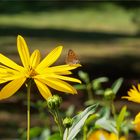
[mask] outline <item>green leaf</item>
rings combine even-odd
[[[49,128],[45,128],[42,132],[40,138],[39,136],[39,140],[48,140],[48,138],[49,138],[51,133]]]
[[[35,138],[39,136],[43,130],[43,128],[39,127],[33,127],[31,128],[30,129],[30,137],[31,139]],[[28,132],[24,131],[21,137],[23,138],[21,139],[26,139],[27,135],[26,133]]]
[[[68,117],[71,117],[74,112],[75,108],[75,107],[76,106],[72,105],[69,107],[68,108],[66,112],[66,116]]]
[[[117,134],[118,134],[117,130],[115,126],[115,123],[111,120],[109,120],[105,117],[102,118],[96,121],[95,126],[95,127],[99,128],[97,127],[102,128],[108,131],[113,132]]]
[[[73,119],[73,123],[71,127],[69,128],[69,132],[67,136],[67,128],[64,133],[63,140],[73,140],[78,133],[79,133],[83,126],[85,122],[89,115],[93,114],[94,113],[96,108],[97,108],[97,104],[93,104],[95,105],[92,105],[88,107],[83,111],[79,114],[74,117]]]
[[[89,116],[85,122],[85,125],[88,125],[92,123],[94,119],[95,120],[96,119],[101,115],[97,114],[93,114]]]
[[[47,139],[50,140],[62,140],[62,138],[59,133],[56,133],[52,135]]]
[[[90,82],[89,75],[88,73],[83,71],[79,71],[78,73],[79,77],[86,83],[89,83]]]
[[[123,78],[121,78],[117,79],[113,84],[112,87],[111,87],[115,95],[117,93],[121,86],[123,82]]]
[[[36,137],[40,135],[43,129],[39,127],[34,127],[30,129],[30,137],[32,138]]]
[[[100,77],[93,80],[94,82],[95,80],[101,83],[106,82],[108,82],[110,80],[106,77]]]
[[[99,77],[101,78],[97,78],[93,80],[92,81],[92,87],[95,91],[102,90],[103,90],[101,85],[103,82],[107,82],[109,79],[106,77]],[[101,92],[100,91],[100,93],[101,93]]]
[[[120,131],[120,128],[122,124],[125,117],[127,107],[125,105],[121,110],[121,111],[118,117],[117,116],[116,125],[118,132]]]

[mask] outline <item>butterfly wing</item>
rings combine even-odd
[[[66,59],[66,64],[71,64],[69,65],[76,64],[80,63],[78,56],[76,55],[74,51],[70,49],[68,52]]]

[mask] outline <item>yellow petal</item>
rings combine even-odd
[[[42,77],[43,79],[43,77],[47,79],[48,78],[53,78],[57,79],[57,78],[62,80],[74,82],[79,83],[81,83],[81,81],[75,78],[64,76],[54,74],[50,73],[51,74],[38,75],[36,76],[38,77]]]
[[[81,83],[81,81],[75,78],[63,76],[57,75],[55,75],[53,73],[52,78],[57,78],[63,80],[74,82],[79,83]],[[50,75],[50,77],[51,77],[51,76]]]
[[[140,123],[140,111],[135,117],[135,121],[134,119],[133,124],[135,124]]]
[[[29,66],[30,60],[30,56],[28,48],[26,43],[23,37],[19,35],[18,34],[17,41],[17,46],[18,50],[22,63],[25,68],[28,68]]]
[[[68,93],[74,94],[78,93],[77,92],[74,87],[73,87],[69,84],[61,80],[53,78],[45,78],[47,79],[43,78],[38,79],[42,81],[41,82],[45,83],[46,84],[52,88],[56,89],[56,90]]]
[[[16,92],[17,92],[18,89],[22,86],[26,79],[27,78],[18,78],[20,79],[16,79],[12,81],[3,87],[1,91],[0,92],[0,100],[3,99],[7,98],[11,96]]]
[[[38,80],[34,79],[36,80],[34,80],[37,86],[39,91],[43,97],[47,100],[48,98],[52,96],[52,95],[50,91],[46,85]]]
[[[134,97],[126,96],[121,97],[127,99],[130,101],[131,101],[135,102],[140,103],[140,96],[138,97],[137,95],[136,97],[132,96]]]
[[[5,66],[0,65],[0,75],[11,75],[19,73],[20,71],[15,70]]]
[[[7,82],[8,81],[4,78],[0,78],[0,84]],[[1,77],[1,76],[0,75],[0,77]]]
[[[128,93],[129,96],[124,96],[121,98],[125,98],[131,101],[135,102],[140,103],[140,93],[138,89],[137,89],[133,84],[132,89],[129,90]],[[138,88],[139,88],[139,87],[138,86]]]
[[[65,75],[69,75],[73,73],[70,71],[60,71],[62,72],[57,72],[54,74]]]
[[[19,71],[9,68],[5,66],[0,65],[0,84],[3,83],[16,79],[21,78],[19,77],[24,77],[25,75],[26,74],[22,71]]]
[[[114,133],[111,133],[109,137],[109,140],[118,140],[118,136]]]
[[[75,69],[80,66],[82,65],[79,64],[75,64],[77,65],[62,65],[50,67],[47,69],[49,69],[54,72],[58,72],[71,70]]]
[[[20,66],[10,59],[5,56],[1,54],[0,55],[0,63],[4,64],[4,65],[16,70],[23,70],[23,67]]]
[[[138,89],[140,93],[140,84],[138,84]]]
[[[58,74],[56,73],[60,73],[63,74],[61,73],[67,71],[68,72],[70,70],[77,69],[75,68],[82,66],[79,64],[75,64],[77,65],[62,65],[50,67],[48,67],[44,69],[37,69],[38,72],[43,74],[44,73],[45,75],[46,71],[55,73]]]
[[[122,137],[121,135],[120,140],[127,140],[127,137],[123,136]]]
[[[50,66],[52,64],[57,60],[60,55],[62,51],[62,48],[64,47],[60,46],[58,47],[57,47],[48,54],[41,62],[38,66],[37,68],[37,72],[40,68],[42,70],[46,67]]]
[[[39,50],[35,50],[32,54],[30,58],[30,65],[32,68],[36,68],[36,67],[40,62],[40,54]]]
[[[10,81],[15,80],[13,79],[18,79],[24,76],[24,75],[17,73],[19,74],[13,75],[1,75],[3,76],[0,75],[2,78],[0,78],[0,84]]]
[[[93,132],[89,135],[88,140],[110,140],[109,137],[109,133],[103,130],[98,130]]]
[[[124,99],[128,99],[130,97],[128,96],[123,96],[120,98]]]

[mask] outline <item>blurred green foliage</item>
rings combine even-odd
[[[127,9],[132,9],[139,8],[140,1],[135,1],[131,0],[126,2],[122,1],[113,1],[108,2],[102,1],[103,2],[94,1],[88,1],[86,0],[82,1],[78,1],[56,0],[55,1],[53,0],[52,1],[48,0],[42,1],[38,0],[34,1],[30,0],[22,0],[20,1],[16,0],[12,1],[6,0],[1,0],[0,5],[0,13],[10,13],[8,14],[14,13],[26,11],[31,11],[33,12],[42,11],[57,10],[71,8],[82,8],[86,6],[91,7],[97,8],[97,9],[101,10],[106,6],[103,6],[107,3],[109,3],[120,6]]]

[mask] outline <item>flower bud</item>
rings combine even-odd
[[[69,128],[72,126],[73,120],[72,118],[68,117],[66,117],[63,121],[63,123],[64,127]]]
[[[49,109],[54,109],[59,108],[60,105],[62,101],[62,98],[57,95],[53,95],[53,96],[47,99],[47,105]]]
[[[108,100],[113,100],[115,98],[115,94],[112,89],[109,88],[105,90],[104,95],[105,99]]]

